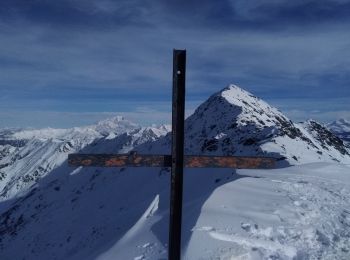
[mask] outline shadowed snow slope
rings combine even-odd
[[[350,259],[350,179],[349,152],[342,141],[317,122],[311,120],[303,124],[294,124],[279,111],[246,91],[232,85],[213,95],[196,110],[186,121],[186,154],[251,155],[275,156],[282,165],[295,164],[299,165],[272,170],[196,169],[185,169],[184,188],[182,246],[183,259]],[[43,129],[39,130],[5,129],[0,131],[0,259],[48,260],[55,259],[81,260],[138,259],[167,259],[169,204],[169,169],[151,168],[72,168],[67,165],[67,154],[76,152],[85,153],[114,153],[127,152],[134,149],[149,153],[169,152],[170,142],[169,126],[153,127],[141,127],[118,117],[91,126],[68,129]]]

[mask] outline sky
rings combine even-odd
[[[171,123],[172,49],[187,49],[186,114],[190,115],[200,103],[229,84],[236,84],[277,107],[293,120],[300,121],[312,118],[325,123],[340,118],[350,119],[350,0],[142,0],[1,0],[0,13],[0,127],[69,127],[90,124],[104,118],[122,115],[132,121],[145,125]]]

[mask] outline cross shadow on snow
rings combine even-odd
[[[232,169],[217,169],[213,168],[211,169],[205,168],[207,169],[185,169],[184,174],[184,190],[182,216],[182,254],[186,251],[187,246],[192,234],[192,230],[196,225],[198,219],[202,211],[202,208],[206,201],[217,188],[230,182],[235,181],[241,178],[252,178],[251,176],[241,175],[236,173],[236,170]],[[162,241],[164,245],[168,245],[168,232],[164,232],[164,228],[168,230],[169,224],[169,210],[166,209],[161,220],[152,226],[152,232],[157,236],[159,241]],[[169,192],[167,192],[165,198],[164,207],[169,209]]]

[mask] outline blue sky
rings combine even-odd
[[[0,11],[0,127],[47,127],[68,127],[89,124],[103,118],[120,115],[144,125],[155,123],[169,123],[171,116],[171,92],[172,48],[187,49],[187,98],[186,109],[188,115],[209,96],[233,82],[276,106],[294,120],[299,121],[311,118],[326,122],[340,117],[350,119],[350,0],[264,0],[137,0],[1,0]]]

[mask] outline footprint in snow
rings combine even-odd
[[[145,244],[137,246],[139,248],[144,248],[144,249],[152,247],[154,245],[151,243],[145,243]]]
[[[250,232],[251,230],[251,224],[247,223],[241,223],[241,228],[247,232]]]

